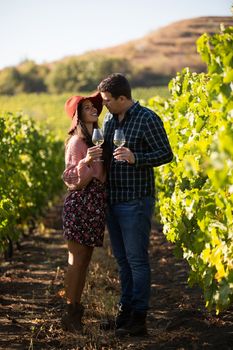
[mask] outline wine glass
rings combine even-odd
[[[114,133],[113,143],[118,147],[122,147],[125,143],[126,142],[124,133],[122,129],[116,129]],[[124,162],[124,160],[114,160],[117,161]]]
[[[96,128],[94,128],[92,136],[92,141],[94,145],[96,145],[100,146],[104,143],[104,139],[103,134],[101,130],[102,129]],[[96,161],[103,161],[100,159],[101,158],[94,160]]]

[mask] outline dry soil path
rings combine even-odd
[[[166,350],[175,349],[215,349],[228,350],[233,349],[233,316],[232,309],[217,317],[213,313],[209,313],[205,310],[199,288],[189,288],[186,282],[187,278],[187,267],[184,261],[180,261],[174,257],[171,244],[167,242],[162,234],[154,226],[151,237],[152,290],[151,307],[149,312],[148,321],[149,336],[145,338],[127,338],[123,340],[116,339],[112,331],[107,332],[99,331],[99,321],[98,310],[94,313],[89,312],[90,324],[92,328],[83,335],[73,335],[63,332],[60,326],[60,317],[63,306],[63,300],[61,296],[63,285],[64,270],[66,265],[66,248],[62,236],[60,216],[61,216],[61,205],[59,204],[49,211],[44,221],[45,227],[42,234],[37,230],[31,235],[24,238],[20,244],[20,250],[15,251],[13,257],[10,261],[0,261],[0,349],[34,349],[46,350],[51,349],[152,349],[162,349]],[[102,281],[108,281],[111,285],[102,289],[107,293],[118,293],[110,279],[111,272],[107,277],[102,272]],[[102,253],[103,257],[109,249],[109,244],[107,238]],[[116,269],[112,270],[115,275],[117,281]],[[102,263],[108,261],[103,258]],[[88,320],[86,326],[88,329]]]

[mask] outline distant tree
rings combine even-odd
[[[107,76],[108,75],[115,72],[118,72],[128,76],[129,80],[131,76],[133,69],[131,64],[128,59],[122,58],[111,57],[109,58],[103,58],[99,59],[96,63],[95,71],[95,75],[97,82],[97,83]]]
[[[157,72],[148,67],[144,67],[139,70],[135,70],[132,75],[131,83],[133,87],[149,87],[156,86],[167,85],[170,80],[172,77],[171,75],[167,75],[162,72],[160,73]]]
[[[126,75],[130,79],[132,72],[132,68],[130,62],[126,59],[110,57],[111,58],[100,57],[96,57],[92,59],[88,59],[86,65],[86,76],[88,76],[88,86],[86,86],[84,90],[95,90],[100,81],[108,75],[115,72],[121,72],[121,73]]]
[[[34,92],[43,92],[47,91],[47,87],[45,83],[45,79],[47,75],[49,70],[46,66],[42,65],[37,65],[34,61],[28,60],[26,60],[19,65],[18,69],[20,73],[22,82],[21,87],[22,92],[27,92],[25,93]]]
[[[72,58],[64,62],[56,64],[52,69],[46,80],[49,92],[56,93],[82,91],[88,91],[95,90],[99,82],[106,76],[114,72],[121,72],[125,74],[131,74],[132,69],[130,64],[128,60],[124,59],[114,58],[110,58],[97,57],[79,60]]]
[[[49,92],[56,93],[68,92],[75,91],[79,91],[83,85],[87,85],[85,67],[85,62],[75,59],[71,59],[65,62],[55,64],[47,78],[46,83],[48,87]]]
[[[26,92],[26,93],[48,91],[45,82],[45,78],[49,70],[46,66],[42,65],[38,65],[33,61],[27,60],[23,62],[17,67],[10,67],[3,69],[0,73],[0,94],[5,94],[12,95],[17,93]]]
[[[21,76],[19,72],[16,68],[12,67],[8,67],[0,71],[0,94],[13,95],[18,92],[19,89],[21,84]]]

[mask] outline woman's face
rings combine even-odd
[[[84,101],[81,106],[81,120],[86,124],[92,124],[98,120],[98,116],[97,109],[95,108],[90,100],[84,100]]]

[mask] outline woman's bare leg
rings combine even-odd
[[[82,294],[85,284],[88,267],[92,256],[93,251],[93,247],[85,246],[73,241],[68,241],[68,268],[65,280],[66,295],[68,303],[74,304],[80,304]]]

